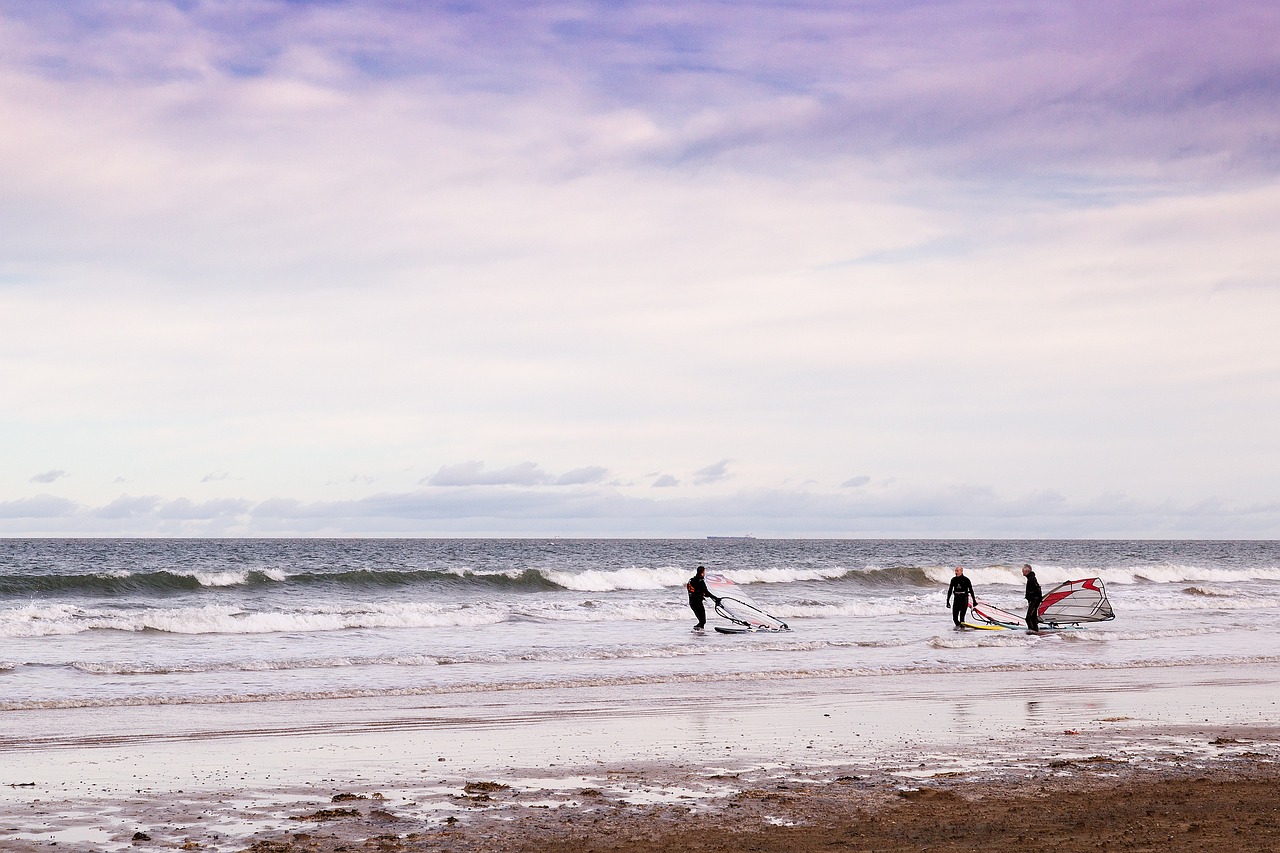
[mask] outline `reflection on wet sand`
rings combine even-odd
[[[302,702],[47,711],[24,733],[24,712],[6,712],[0,746],[6,778],[0,781],[0,839],[6,851],[58,841],[59,849],[127,850],[138,827],[170,826],[166,838],[212,850],[235,850],[256,834],[288,832],[299,819],[353,808],[368,820],[393,812],[405,826],[468,826],[480,815],[519,814],[542,808],[594,809],[604,804],[670,803],[714,812],[762,785],[821,785],[842,778],[879,792],[926,781],[965,780],[996,784],[1047,774],[1150,772],[1280,758],[1279,733],[1258,724],[1275,718],[1280,667],[1241,674],[1189,666],[1159,670],[1086,669],[1020,674],[1014,690],[1006,673],[773,680],[740,696],[737,682],[616,686]],[[376,809],[364,799],[332,805],[333,795],[382,796]],[[479,780],[498,786],[487,792],[465,789]]]

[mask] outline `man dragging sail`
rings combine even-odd
[[[976,597],[970,579],[963,574],[963,567],[956,567],[953,578],[950,583],[947,594],[947,604],[952,607],[953,621],[956,627],[961,627],[971,598],[976,602]]]
[[[689,597],[689,605],[697,617],[698,621],[694,628],[695,632],[701,630],[705,627],[706,617],[705,608],[703,602],[703,598],[710,598],[717,604],[721,602],[719,598],[711,594],[706,585],[705,578],[705,566],[698,566],[695,575],[685,584]]]

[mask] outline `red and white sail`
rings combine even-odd
[[[1053,588],[1043,599],[1038,611],[1040,620],[1049,624],[1076,624],[1111,620],[1115,615],[1105,591],[1105,587],[1101,579],[1095,578],[1068,581]]]

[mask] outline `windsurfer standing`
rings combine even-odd
[[[953,621],[956,627],[961,627],[971,597],[976,603],[976,597],[970,579],[963,574],[963,567],[957,566],[954,571],[954,576],[950,582],[947,593],[947,604],[952,607]]]
[[[1028,605],[1026,620],[1029,631],[1038,632],[1038,609],[1042,601],[1042,591],[1031,565],[1025,563],[1021,571],[1026,580],[1026,588],[1025,595]]]
[[[719,598],[711,594],[706,585],[705,578],[705,566],[698,566],[694,576],[685,584],[689,597],[689,605],[698,619],[698,621],[693,630],[700,630],[704,628],[706,620],[706,614],[703,599],[710,598],[717,604],[721,602]]]

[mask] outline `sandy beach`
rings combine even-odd
[[[200,704],[6,713],[0,720],[0,845],[5,851],[161,849],[292,851],[386,850],[969,849],[998,841],[1046,850],[1168,849],[1172,836],[1197,839],[1181,849],[1269,849],[1278,833],[1272,786],[1280,775],[1280,726],[1275,726],[1280,665],[1223,671],[1220,667],[1109,668],[963,675],[691,680],[687,682],[482,691],[342,700]]]

